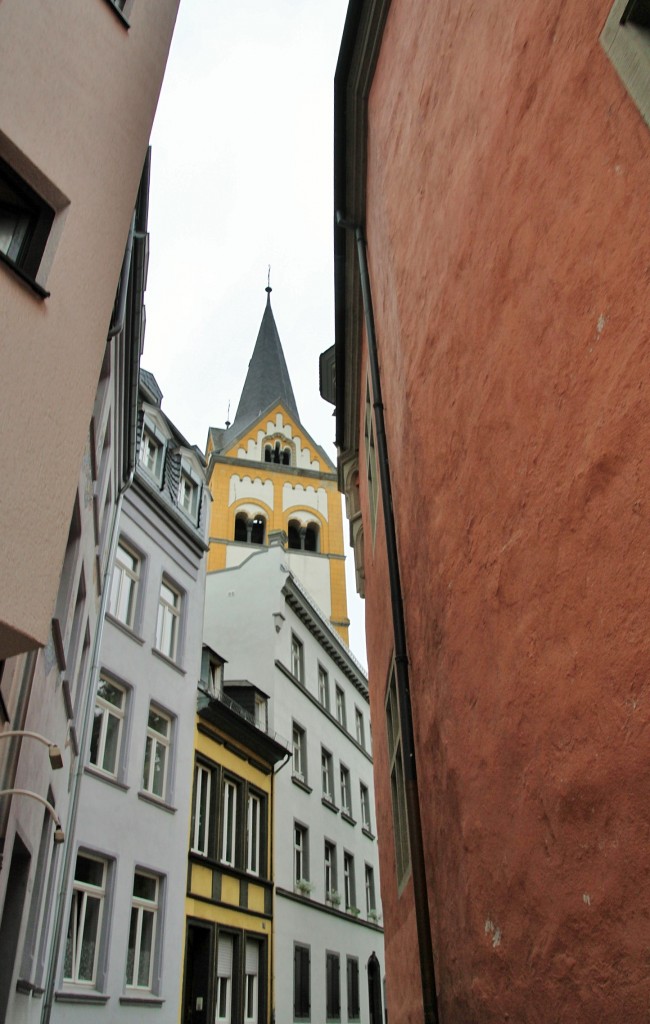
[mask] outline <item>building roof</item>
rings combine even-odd
[[[292,416],[299,422],[299,415],[279,335],[271,307],[270,286],[266,288],[267,301],[254,350],[249,364],[247,374],[234,421],[222,441],[223,447],[227,445],[228,436],[233,437],[238,435],[257,419],[263,411],[272,405],[281,402]]]

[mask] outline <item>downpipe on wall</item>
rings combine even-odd
[[[337,226],[354,232],[358,261],[365,321],[376,433],[376,445],[385,528],[394,640],[395,677],[401,724],[408,826],[424,1016],[424,1024],[440,1024],[437,999],[435,968],[432,943],[427,884],[420,810],[406,634],[389,463],[374,317],[365,239],[362,227],[351,223],[338,211],[336,217]]]

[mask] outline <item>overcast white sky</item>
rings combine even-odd
[[[233,420],[265,305],[267,269],[271,264],[272,304],[302,422],[335,461],[333,409],[321,400],[318,390],[318,355],[334,341],[332,206],[333,121],[333,80],[348,0],[182,0],[153,132],[150,213],[151,246],[147,294],[147,327],[143,365],[154,373],[163,392],[163,408],[189,440],[204,449],[208,426],[223,426],[229,408]],[[348,563],[348,592],[352,647],[359,660],[366,664],[363,611]]]

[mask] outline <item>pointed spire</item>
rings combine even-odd
[[[271,306],[270,268],[266,289],[267,301],[254,350],[249,365],[246,378],[232,428],[233,431],[245,426],[271,405],[276,402],[282,402],[289,413],[299,420],[299,416],[283,351]]]

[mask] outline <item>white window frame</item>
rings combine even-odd
[[[73,885],[64,963],[67,958],[67,943],[72,935],[72,975],[66,975],[64,966],[64,980],[66,984],[88,987],[96,987],[98,963],[102,938],[103,917],[107,891],[108,862],[103,858],[80,851],[77,855]],[[84,938],[89,900],[96,900],[98,904],[97,921],[95,930],[93,959],[90,977],[79,977],[84,944]],[[96,885],[76,879],[81,858],[87,861],[92,861],[102,866],[101,885]]]
[[[293,675],[300,683],[304,685],[304,647],[302,642],[293,632],[291,635],[291,671]]]
[[[126,713],[127,691],[125,687],[102,674],[100,678],[95,703],[95,715],[93,724],[89,762],[96,770],[112,778],[117,778],[120,770],[120,761],[124,722]],[[115,745],[115,763],[113,768],[106,767],[105,763],[106,753],[106,742],[111,720],[115,720],[117,724],[117,739]],[[102,686],[109,686],[121,694],[121,703],[119,707],[102,696],[101,692]],[[92,761],[92,747],[95,734],[95,724],[100,720],[96,755],[96,760]]]
[[[246,869],[249,874],[260,876],[261,853],[262,809],[262,799],[258,794],[249,791],[248,795],[247,818],[247,858]]]
[[[222,792],[222,817],[221,840],[221,854],[220,859],[223,864],[234,867],[236,862],[237,852],[237,814],[238,786],[232,779],[224,778]]]
[[[216,1024],[230,1024],[232,1009],[232,989],[235,948],[235,940],[233,935],[220,933],[218,937],[217,956],[217,973],[215,1019]],[[223,973],[225,967],[224,960],[228,959],[228,955],[221,956],[221,942],[227,942],[230,946],[229,962],[230,973]],[[222,1000],[222,994],[225,988],[225,999]],[[220,1012],[224,1001],[224,1013]]]
[[[294,879],[296,884],[302,881],[309,882],[308,852],[308,831],[306,826],[294,821]]]
[[[149,423],[145,422],[143,429],[140,446],[139,459],[140,463],[148,473],[158,482],[161,480],[164,457],[165,442],[159,435],[157,430]]]
[[[365,866],[365,883],[366,905],[366,912],[368,916],[371,912],[376,914],[376,903],[374,877],[374,870],[372,866],[366,863]]]
[[[321,769],[322,791],[323,797],[333,803],[335,799],[334,786],[334,771],[332,754],[323,747],[321,747]]]
[[[346,765],[340,764],[341,811],[352,817],[351,785],[350,772]]]
[[[178,495],[178,503],[180,508],[190,519],[194,520],[197,518],[200,489],[200,485],[195,476],[185,463],[182,463],[180,475]]]
[[[138,595],[141,574],[142,558],[120,537],[116,551],[112,574],[108,605],[109,614],[128,628],[133,630],[135,623]],[[132,560],[133,564],[128,564]]]
[[[244,984],[244,1024],[257,1024],[259,1008],[259,977],[262,946],[261,941],[247,938],[245,943]],[[254,947],[255,953],[251,952]]]
[[[129,943],[135,915],[135,939],[133,961],[131,965],[131,974],[129,978],[129,967],[128,958],[130,946],[127,949],[126,989],[142,991],[151,991],[152,989],[156,949],[160,891],[160,880],[158,876],[141,870],[136,870],[134,874],[133,892],[131,907],[131,923],[129,933]],[[151,916],[152,921],[147,979],[145,984],[140,982],[140,964],[142,953],[143,923],[147,915]],[[153,899],[135,895],[136,882],[138,878],[145,878],[155,883],[155,895]]]
[[[149,707],[146,736],[142,787],[144,791],[161,800],[166,798],[169,773],[169,763],[171,754],[172,736],[172,717],[151,703]],[[161,792],[157,792],[154,787],[156,783],[156,760],[159,750],[163,752],[161,756],[163,765]],[[168,729],[166,735],[159,731],[151,722],[152,714],[167,722]]]
[[[355,706],[355,724],[356,738],[359,745],[365,749],[365,726],[363,712],[359,708]]]
[[[370,795],[369,788],[362,782],[360,782],[360,798],[362,825],[367,831],[372,832],[372,826],[370,806]]]
[[[324,708],[329,712],[330,706],[329,675],[325,669],[319,663],[318,668],[319,701]]]
[[[173,661],[177,660],[180,630],[182,603],[182,592],[164,575],[160,586],[156,627],[156,649],[166,657]],[[172,595],[171,601],[166,592]]]
[[[212,786],[213,771],[202,763],[196,763],[195,770],[194,805],[193,826],[191,848],[192,852],[207,856],[209,851]]]
[[[345,907],[347,911],[356,906],[356,888],[355,879],[354,856],[348,852],[344,852],[344,891]]]
[[[307,780],[306,761],[306,735],[305,731],[301,726],[294,722],[292,728],[293,760],[292,771],[293,769],[293,775],[304,782]]]
[[[338,722],[344,729],[347,728],[346,721],[346,714],[345,693],[342,687],[337,684],[336,687],[336,717]]]
[[[324,849],[324,866],[325,888],[325,899],[331,899],[332,895],[337,893],[337,864],[336,845],[329,840],[325,840]]]

